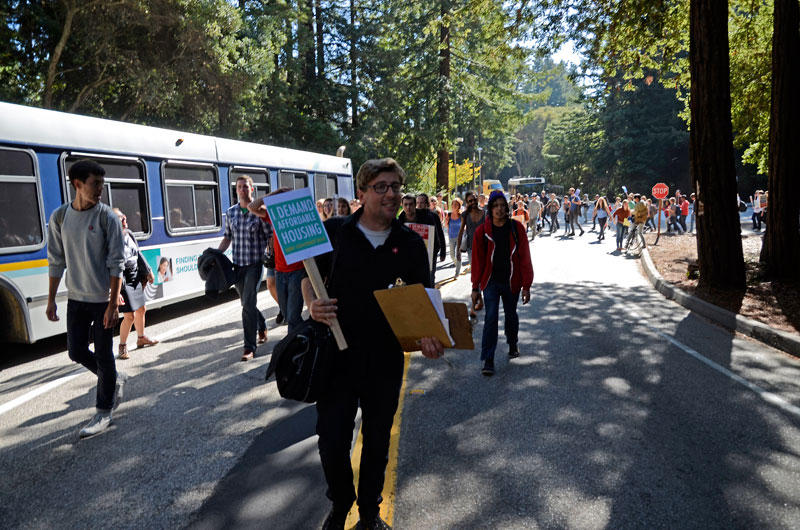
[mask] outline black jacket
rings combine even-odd
[[[347,217],[334,217],[324,223],[336,255],[335,268],[331,271],[333,253],[327,253],[316,258],[321,275],[326,279],[329,297],[338,299],[337,317],[348,345],[347,356],[348,360],[346,372],[353,376],[375,373],[374,369],[395,376],[403,371],[403,351],[382,312],[373,293],[377,290],[385,289],[399,278],[409,285],[420,283],[431,288],[426,248],[420,236],[394,219],[391,232],[383,245],[375,249],[357,225],[363,209]]]
[[[214,296],[225,292],[236,282],[236,272],[233,264],[222,251],[214,248],[207,248],[198,259],[198,271],[201,279],[205,281],[205,289],[207,295]]]
[[[409,222],[430,225],[435,227],[434,250],[434,256],[439,256],[440,261],[445,259],[446,251],[446,244],[442,224],[437,214],[429,209],[420,210],[416,209],[415,221],[408,221],[404,211],[399,215],[398,220],[403,224]]]

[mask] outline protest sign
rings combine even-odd
[[[326,231],[317,211],[309,187],[266,196],[263,201],[287,264],[292,264],[302,260],[318,299],[328,298],[327,291],[315,261],[314,257],[333,250]],[[337,319],[332,319],[330,326],[340,350],[346,349],[347,345]]]
[[[263,199],[287,264],[291,264],[332,251],[332,247],[323,224],[318,213],[309,187],[268,196]]]
[[[434,263],[434,249],[435,227],[431,225],[416,223],[406,223],[406,226],[419,235],[420,235],[425,243],[428,254],[429,262],[429,266],[433,271]]]

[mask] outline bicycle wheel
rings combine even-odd
[[[645,245],[644,237],[642,231],[640,227],[636,227],[633,231],[631,236],[626,247],[626,250],[636,252],[640,251]]]
[[[635,226],[630,228],[631,229],[627,235],[625,241],[624,248],[626,251],[631,248],[632,245],[635,238]]]

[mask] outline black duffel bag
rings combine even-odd
[[[302,323],[297,329],[283,339],[274,347],[265,380],[269,379],[275,373],[279,394],[284,398],[313,404],[328,388],[332,373],[334,357],[338,352],[336,341],[329,327],[310,318]]]

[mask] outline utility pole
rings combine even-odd
[[[463,142],[463,137],[459,137],[455,139],[453,154],[454,176],[454,194],[458,193],[457,169],[457,152],[459,143]]]
[[[483,182],[482,177],[482,152],[483,148],[481,147],[477,147],[476,149],[478,153],[479,173],[478,177],[479,179],[479,187],[478,194],[482,193],[482,186]]]

